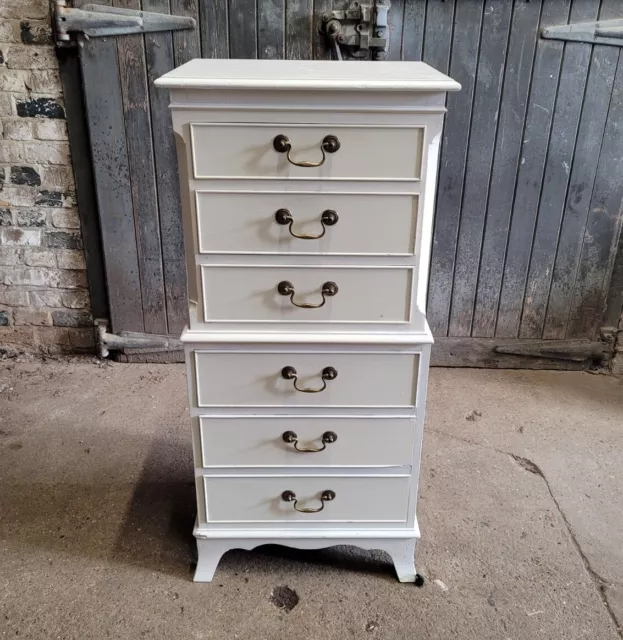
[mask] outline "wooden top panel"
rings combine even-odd
[[[160,77],[154,84],[168,88],[253,89],[267,90],[278,89],[291,89],[379,91],[453,91],[461,89],[460,84],[422,62],[392,61],[363,61],[355,62],[321,61],[215,59],[195,59]]]

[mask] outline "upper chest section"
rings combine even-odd
[[[337,180],[373,179],[407,181],[421,179],[422,151],[427,128],[439,122],[445,110],[445,91],[459,87],[455,82],[422,63],[358,63],[238,60],[195,60],[158,79],[158,85],[170,88],[174,128],[191,146],[191,177],[195,179],[224,178],[282,178]]]

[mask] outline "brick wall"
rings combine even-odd
[[[54,48],[51,41],[49,0],[0,0],[0,343],[24,349],[48,352],[88,350],[93,346],[92,322],[79,220],[77,210],[61,88]]]

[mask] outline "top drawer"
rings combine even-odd
[[[194,179],[224,178],[315,179],[419,180],[421,173],[424,127],[413,125],[329,125],[322,124],[295,125],[228,123],[190,124]],[[340,144],[326,144],[323,150],[323,141],[330,135]],[[300,166],[295,163],[307,163],[315,166]]]

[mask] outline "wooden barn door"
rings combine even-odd
[[[423,60],[461,82],[464,90],[450,95],[441,155],[428,312],[437,343],[432,357],[437,365],[580,368],[612,351],[611,344],[602,344],[602,328],[617,326],[623,299],[623,251],[618,252],[623,192],[623,63],[619,47],[542,39],[539,32],[545,27],[623,16],[621,0],[391,0],[389,60]],[[166,92],[153,87],[153,79],[194,57],[271,58],[307,59],[332,57],[318,29],[322,13],[349,3],[334,0],[110,0],[114,6],[194,17],[198,29],[93,39],[85,43],[80,58],[109,311],[112,330],[178,335],[186,320],[185,283],[176,160]],[[90,0],[74,0],[75,7]]]
[[[317,29],[316,16],[321,15],[331,3],[318,0],[294,2],[243,0],[220,2],[208,0],[98,0],[98,4],[116,7],[192,17],[198,22],[195,30],[166,31],[133,35],[91,38],[72,53],[79,61],[85,111],[86,129],[81,131],[74,116],[74,162],[77,174],[88,159],[79,147],[81,134],[88,133],[95,197],[92,203],[85,192],[81,201],[92,209],[96,207],[101,238],[102,274],[106,281],[107,313],[112,331],[179,335],[186,321],[187,305],[176,155],[168,105],[168,93],[152,86],[155,78],[195,57],[280,58],[302,59],[329,57]],[[61,54],[64,67],[72,67],[71,54]],[[71,6],[78,9],[91,0],[73,0]],[[77,88],[70,84],[66,87],[71,92]],[[97,269],[95,256],[91,263]]]
[[[539,34],[544,27],[623,17],[621,0],[402,0],[404,7],[401,47],[402,59],[422,59],[461,82],[464,90],[449,96],[440,166],[428,311],[433,333],[437,336],[436,363],[452,365],[526,366],[574,368],[600,356],[601,327],[608,335],[619,321],[623,289],[620,261],[615,265],[621,229],[623,188],[623,61],[619,47],[542,39]]]
[[[86,121],[89,138],[109,310],[108,318],[114,332],[129,331],[159,334],[180,334],[186,320],[186,288],[179,206],[179,187],[174,141],[171,129],[167,93],[154,88],[153,79],[200,54],[198,32],[192,30],[174,31],[167,31],[125,36],[92,38],[84,42],[79,52]],[[197,17],[196,4],[188,0],[98,0],[98,4],[107,4],[117,7]],[[74,0],[72,6],[76,8],[88,4],[87,0]]]

